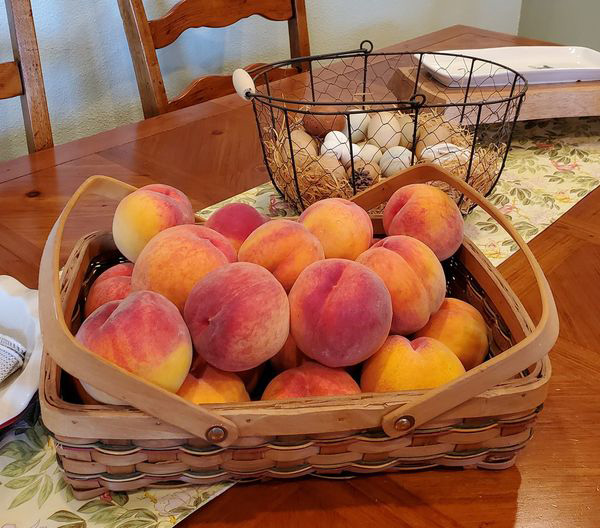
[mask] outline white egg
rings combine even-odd
[[[349,114],[349,118],[351,131],[351,134],[349,134],[347,120],[344,127],[343,132],[347,137],[350,137],[350,141],[357,142],[363,141],[366,137],[368,126],[370,119],[369,114],[365,113],[357,113],[355,114]]]
[[[456,161],[460,163],[464,163],[468,162],[470,155],[470,149],[456,146],[456,145],[449,143],[440,143],[424,148],[421,153],[420,160],[422,161],[441,164],[447,162],[452,162]]]
[[[362,159],[366,163],[374,162],[378,163],[382,155],[382,151],[375,145],[367,143],[357,145],[358,149],[355,150],[353,146],[353,152],[355,160],[358,159]]]
[[[383,178],[388,178],[396,174],[403,169],[410,167],[412,154],[411,151],[401,146],[394,146],[384,152],[379,162]]]
[[[320,153],[322,155],[329,153],[335,154],[338,159],[345,165],[350,162],[350,148],[348,139],[346,135],[339,131],[330,131],[325,137],[321,146]]]
[[[382,149],[387,149],[399,145],[401,136],[401,125],[394,112],[373,112],[370,118],[367,131],[368,142],[375,145]]]

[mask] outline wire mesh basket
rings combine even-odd
[[[252,101],[266,166],[272,182],[279,193],[300,211],[321,199],[331,197],[347,198],[411,165],[427,162],[438,164],[485,195],[490,193],[502,172],[519,112],[528,84],[517,71],[494,62],[456,53],[424,52],[374,52],[371,41],[363,41],[357,50],[292,59],[269,64],[249,73],[238,69],[234,74],[234,85],[241,96]],[[449,192],[465,214],[474,205],[461,194],[448,188]]]

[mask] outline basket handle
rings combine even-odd
[[[213,413],[201,406],[191,404],[182,398],[136,376],[96,355],[77,341],[67,327],[61,305],[61,291],[58,272],[60,251],[65,224],[73,208],[83,196],[94,193],[109,198],[119,200],[134,191],[136,187],[105,176],[92,176],[83,183],[70,199],[52,228],[45,245],[40,265],[39,284],[39,311],[41,327],[46,350],[60,366],[74,376],[90,384],[96,388],[192,435],[225,447],[233,443],[239,435],[237,427],[232,421]]]
[[[559,327],[557,311],[550,287],[539,264],[524,240],[510,223],[488,200],[466,183],[434,164],[419,164],[396,175],[355,196],[353,201],[367,210],[377,206],[390,198],[394,191],[405,185],[433,181],[441,181],[448,184],[476,203],[501,225],[514,240],[525,257],[533,273],[541,300],[542,310],[540,320],[532,332],[521,341],[497,356],[470,370],[463,376],[438,388],[427,391],[410,403],[395,408],[382,418],[382,426],[385,433],[391,437],[404,436],[420,426],[517,374],[544,357],[557,340]]]

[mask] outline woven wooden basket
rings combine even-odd
[[[491,330],[492,344],[488,361],[452,382],[433,390],[280,401],[195,406],[99,358],[75,341],[73,335],[81,321],[81,306],[95,268],[115,262],[119,255],[109,233],[91,233],[76,245],[59,279],[59,253],[63,230],[70,211],[82,196],[91,192],[120,200],[135,188],[100,175],[88,179],[72,197],[50,233],[43,255],[40,274],[40,314],[45,348],[40,389],[42,419],[54,436],[59,463],[77,498],[90,498],[108,490],[131,490],[144,487],[212,483],[225,480],[297,477],[308,474],[365,473],[453,466],[503,469],[513,464],[516,454],[531,437],[533,424],[545,398],[551,369],[547,355],[558,335],[558,321],[555,305],[546,279],[528,247],[502,215],[476,191],[434,165],[418,165],[357,195],[354,200],[368,211],[388,199],[395,190],[405,184],[440,180],[464,193],[491,214],[514,238],[527,260],[540,293],[542,316],[535,326],[503,278],[468,240],[445,265],[449,294],[466,300],[479,308]],[[69,391],[75,377],[131,405],[85,404]],[[373,217],[375,232],[382,236],[381,218]]]

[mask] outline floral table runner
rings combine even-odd
[[[0,528],[169,528],[224,491],[233,484],[191,487],[175,490],[151,490],[128,493],[108,493],[89,501],[77,501],[61,479],[52,444],[40,422],[34,419],[34,425],[23,423],[0,439]],[[489,199],[509,218],[526,241],[532,239],[600,184],[600,118],[580,118],[518,123],[510,152],[502,177]],[[517,249],[501,228],[485,213],[477,208],[466,218],[466,233],[496,266]],[[226,203],[236,201],[248,203],[272,216],[286,216],[296,214],[277,194],[271,184],[265,184],[201,211],[206,216]]]

